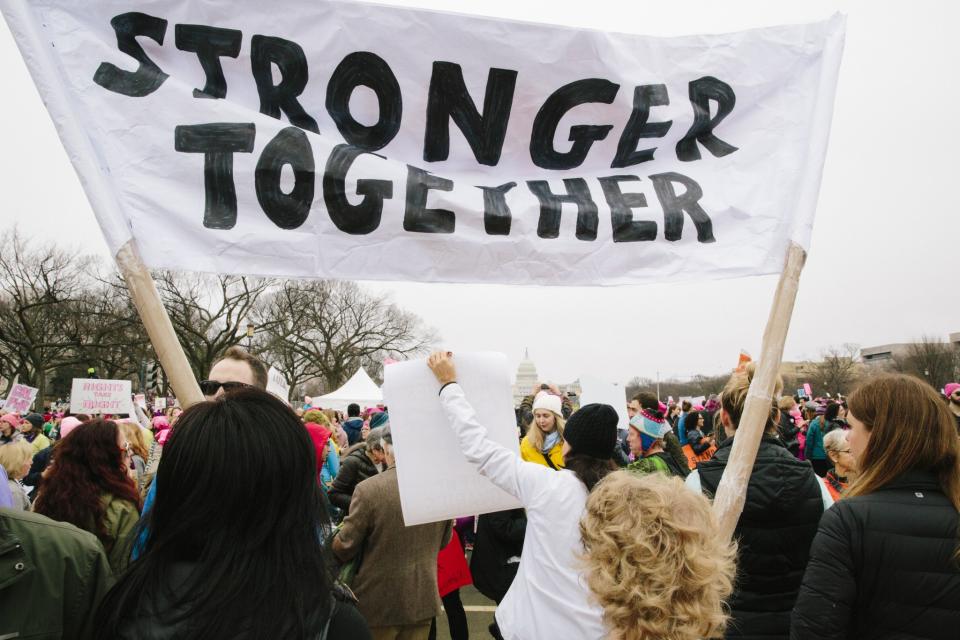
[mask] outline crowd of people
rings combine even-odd
[[[294,408],[266,392],[267,370],[256,357],[235,346],[223,354],[200,385],[207,400],[185,409],[138,407],[134,416],[90,416],[56,412],[0,415],[0,637],[165,639],[169,638],[433,639],[442,623],[456,640],[470,637],[460,590],[470,584],[498,605],[488,635],[508,640],[766,638],[956,638],[960,610],[960,384],[947,384],[942,396],[923,381],[903,375],[877,375],[846,397],[813,399],[774,395],[732,541],[722,536],[711,505],[727,466],[750,392],[752,365],[735,371],[721,392],[702,401],[665,404],[645,391],[626,401],[629,423],[620,429],[618,410],[606,404],[577,405],[550,384],[537,384],[517,408],[517,448],[491,440],[457,381],[456,359],[448,352],[433,353],[427,362],[436,379],[437,400],[466,460],[523,508],[407,527],[403,516],[388,407],[320,408],[309,398]]]

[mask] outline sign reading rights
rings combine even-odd
[[[294,2],[281,12],[253,0],[237,0],[226,15],[219,3],[107,0],[83,6],[67,0],[40,0],[4,11],[41,91],[70,113],[60,131],[76,163],[94,157],[109,194],[98,193],[97,215],[114,252],[134,237],[150,267],[268,275],[400,280],[562,284],[613,284],[780,272],[788,243],[808,244],[825,154],[844,30],[842,16],[815,24],[758,29],[734,34],[652,38],[346,2]],[[77,124],[83,139],[63,131]]]
[[[73,379],[71,390],[70,412],[74,414],[134,414],[130,380]]]

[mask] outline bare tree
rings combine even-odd
[[[321,378],[325,391],[333,390],[349,378],[361,365],[374,366],[373,376],[379,375],[378,367],[385,357],[400,358],[425,352],[436,339],[435,334],[415,315],[400,309],[386,300],[371,295],[352,282],[328,281],[286,282],[277,292],[265,298],[264,304],[258,306],[258,322],[264,333],[261,337],[265,353],[274,358],[279,368],[288,368],[283,372],[292,388],[313,377]]]
[[[898,357],[894,357],[893,368],[900,372],[916,376],[927,381],[938,390],[953,379],[960,364],[960,351],[953,345],[939,338],[930,336],[923,336],[920,341],[909,345],[905,355]]]
[[[95,368],[100,377],[111,379],[125,379],[138,380],[142,363],[146,360],[154,360],[156,356],[136,309],[125,286],[117,277],[114,282],[105,282],[97,278],[88,295],[78,303],[78,310],[67,327],[78,345],[78,351],[88,366]]]
[[[303,391],[302,386],[308,380],[319,377],[322,373],[313,359],[310,348],[304,348],[297,336],[306,335],[312,323],[304,308],[304,300],[310,293],[306,284],[294,281],[286,281],[276,290],[261,297],[254,309],[253,315],[258,331],[256,351],[265,361],[269,362],[281,372],[294,395]]]
[[[81,360],[76,339],[66,328],[78,311],[78,305],[86,296],[84,270],[88,258],[75,256],[52,245],[32,246],[14,227],[0,235],[0,244],[4,249],[0,254],[0,372],[7,379],[19,375],[20,381],[38,387],[41,401],[45,394],[48,376],[58,367],[78,364]]]
[[[729,378],[729,375],[715,375],[711,376],[698,374],[687,380],[672,378],[661,380],[659,386],[661,399],[672,397],[676,400],[682,396],[697,397],[719,393]],[[627,383],[626,388],[628,399],[633,397],[637,392],[646,391],[656,394],[658,385],[654,379],[635,377]]]
[[[835,394],[847,394],[858,378],[861,366],[858,361],[859,345],[848,343],[829,347],[823,351],[821,361],[813,364],[813,375],[817,384],[823,384],[824,392]]]
[[[197,378],[201,379],[207,375],[217,357],[228,348],[242,342],[248,322],[252,322],[254,309],[259,298],[274,284],[274,280],[250,278],[241,276],[178,273],[164,271],[154,273],[154,279],[185,354]]]

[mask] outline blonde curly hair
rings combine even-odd
[[[729,617],[725,601],[732,591],[735,572],[736,545],[720,539],[708,499],[686,488],[678,478],[657,474],[635,475],[622,470],[607,475],[590,494],[579,526],[584,549],[581,560],[585,579],[594,599],[601,605],[610,640],[692,640],[722,636]]]

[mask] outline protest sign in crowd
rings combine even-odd
[[[951,637],[950,621],[960,609],[956,560],[960,481],[960,383],[946,385],[946,399],[915,377],[889,374],[871,378],[844,399],[783,397],[772,402],[733,542],[719,535],[710,504],[728,462],[755,367],[739,366],[722,390],[701,403],[662,403],[649,391],[623,402],[629,416],[626,435],[618,432],[618,409],[604,403],[579,406],[538,383],[516,408],[507,445],[490,436],[504,425],[484,426],[464,389],[473,387],[448,351],[394,366],[415,369],[421,386],[440,412],[466,466],[515,501],[515,507],[487,513],[470,510],[480,497],[460,487],[462,517],[410,525],[403,503],[414,486],[404,481],[393,434],[405,431],[403,448],[431,449],[417,422],[392,425],[390,406],[349,404],[343,412],[306,397],[293,408],[267,391],[268,369],[254,356],[235,346],[218,361],[201,385],[207,400],[188,409],[133,406],[135,414],[7,413],[0,418],[0,502],[0,558],[12,581],[0,588],[2,629],[64,637],[236,637],[425,638],[446,623],[453,638],[469,637],[459,589],[471,583],[498,606],[489,633],[500,638]],[[441,482],[442,463],[429,470]]]
[[[458,640],[471,635],[460,590],[472,585],[496,606],[488,636],[507,640],[612,640],[957,638],[960,612],[960,382],[936,390],[925,381],[898,373],[871,376],[844,398],[786,393],[777,373],[813,225],[844,38],[844,18],[718,35],[653,38],[347,2],[284,4],[106,0],[84,6],[67,0],[1,1],[0,6],[90,201],[137,312],[176,397],[133,392],[132,380],[73,379],[69,403],[50,403],[44,379],[11,385],[0,421],[0,638],[245,638],[427,640],[444,630]],[[743,361],[713,395],[675,402],[584,379],[584,397],[569,396],[542,380],[514,407],[503,356],[436,351],[427,358],[385,363],[382,401],[357,402],[336,393],[291,402],[291,379],[234,343],[195,379],[162,304],[149,268],[276,277],[436,281],[539,285],[609,285],[768,274],[780,275],[758,362]],[[377,388],[365,373],[350,382]]]

